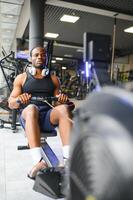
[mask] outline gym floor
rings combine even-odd
[[[1,129],[0,130],[0,200],[25,200],[29,199],[36,200],[52,200],[52,199],[39,193],[34,191],[32,188],[34,183],[34,181],[27,178],[27,172],[32,168],[32,164],[31,157],[30,158],[29,150],[18,151],[17,148],[18,145],[25,145],[27,144],[26,139],[24,135],[23,129],[19,126],[17,133],[13,133],[11,129],[10,130],[10,125],[5,125],[5,128]],[[52,148],[60,160],[61,161],[62,161],[62,157],[61,142],[59,136],[54,137],[46,138],[49,144]],[[82,101],[76,101],[75,103],[77,108]],[[3,119],[3,118],[0,114],[0,118]]]
[[[20,127],[17,133],[12,133],[12,130],[5,128],[1,129],[0,130],[0,200],[25,200],[29,199],[36,200],[51,200],[51,198],[45,196],[37,192],[36,192],[32,189],[34,182],[34,181],[27,178],[27,173],[32,167],[32,163],[31,158],[29,152],[29,150],[18,151],[17,148],[18,145],[26,145],[26,139],[24,136],[23,130]],[[62,160],[62,157],[61,144],[59,136],[55,136],[57,137],[47,138],[48,142],[60,160]]]

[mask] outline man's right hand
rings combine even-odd
[[[25,93],[22,94],[17,97],[17,103],[26,104],[28,104],[31,98],[31,94]]]

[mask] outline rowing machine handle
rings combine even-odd
[[[32,98],[29,100],[33,101],[43,101],[41,102],[50,100],[54,101],[58,101],[58,97],[30,97]],[[16,102],[20,104],[21,104],[20,100],[18,99]]]
[[[51,97],[31,97],[31,100],[36,101],[45,101],[46,99],[46,101],[50,100],[54,101],[58,101],[58,97],[53,97],[55,96]]]

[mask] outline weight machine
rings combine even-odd
[[[122,89],[114,87],[104,87],[98,92],[93,92],[89,94],[86,100],[76,112],[75,118],[75,125],[72,134],[72,138],[70,144],[70,158],[69,163],[66,164],[65,168],[58,166],[58,161],[55,156],[51,152],[47,143],[44,143],[44,152],[46,155],[47,159],[51,160],[51,165],[48,164],[49,167],[43,170],[39,171],[35,179],[33,189],[38,192],[55,199],[65,197],[66,200],[74,200],[72,199],[81,200],[87,199],[110,200],[126,200],[124,199],[133,200],[133,195],[132,191],[133,183],[133,134],[132,136],[133,128],[132,118],[133,112],[133,94]]]
[[[88,93],[94,90],[98,90],[98,92],[102,85],[110,85],[111,83],[110,76],[108,72],[108,66],[111,61],[110,43],[111,39],[109,35],[98,34],[85,32],[83,35],[83,45],[84,49],[83,54],[83,59],[85,66],[86,83],[86,89],[87,93]]]
[[[14,57],[14,53],[12,50],[11,53],[7,55],[5,54],[7,53],[3,52],[4,57],[0,60],[0,65],[1,71],[6,82],[6,86],[0,89],[3,93],[5,93],[1,98],[0,107],[3,109],[7,110],[9,113],[11,120],[7,121],[2,119],[0,119],[0,128],[10,128],[14,131],[12,132],[16,132],[16,126],[19,126],[19,123],[16,123],[17,119],[17,110],[12,110],[8,108],[8,97],[12,90],[13,82],[16,76],[23,71],[23,67],[20,61]],[[6,127],[5,124],[8,124],[12,126],[10,127]],[[7,74],[6,71],[7,69],[9,73],[10,71],[10,74]],[[2,91],[7,91],[5,92]],[[2,96],[2,93],[1,94]]]

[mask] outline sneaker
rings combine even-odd
[[[27,175],[29,178],[35,180],[36,174],[37,176],[38,171],[42,170],[48,167],[44,160],[41,160],[41,161],[37,163]]]

